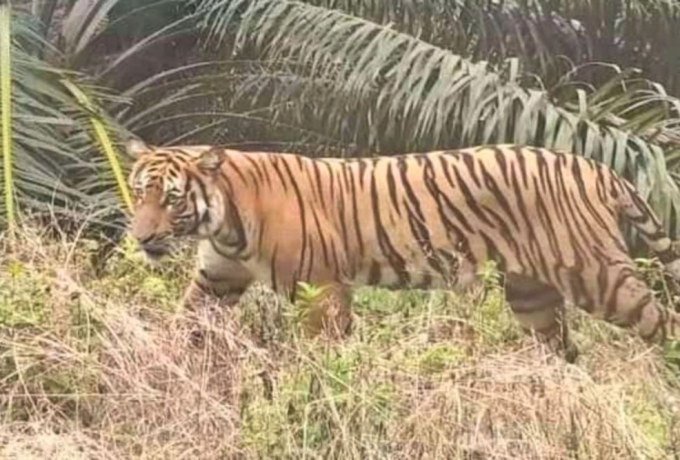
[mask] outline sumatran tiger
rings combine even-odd
[[[680,315],[661,306],[636,271],[619,226],[620,218],[632,224],[674,278],[680,278],[680,259],[656,216],[630,183],[604,165],[581,156],[541,148],[501,145],[366,159],[314,159],[294,154],[244,152],[208,146],[147,147],[142,141],[131,141],[127,149],[136,159],[129,181],[137,199],[130,232],[150,258],[157,259],[171,252],[171,239],[191,236],[198,238],[198,268],[184,296],[185,304],[195,306],[216,294],[233,304],[253,281],[269,283],[274,290],[294,295],[296,284],[302,281],[330,288],[328,323],[344,331],[350,324],[351,288],[358,285],[387,286],[394,288],[443,288],[467,285],[475,280],[481,263],[493,260],[504,277],[506,300],[523,328],[534,333],[552,349],[576,358],[575,348],[569,343],[562,317],[566,300],[595,316],[622,327],[635,327],[642,338],[655,343],[680,335]]]

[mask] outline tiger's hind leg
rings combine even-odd
[[[594,317],[604,320],[620,327],[636,329],[641,338],[647,342],[661,344],[667,338],[680,339],[680,315],[662,306],[654,296],[652,291],[640,277],[632,260],[625,263],[620,262],[609,267],[610,272],[609,277],[610,282],[605,286],[599,289],[606,289],[603,294],[604,302],[588,309]],[[591,297],[596,299],[597,289],[593,284]]]
[[[304,311],[302,322],[302,327],[306,334],[313,337],[322,335],[328,338],[341,338],[346,336],[350,333],[352,325],[352,318],[351,307],[352,293],[350,287],[338,282],[321,282],[313,284],[318,290],[312,295],[306,295],[300,292],[300,287],[296,289],[294,301],[304,304],[300,306]]]
[[[534,333],[539,341],[547,346],[549,350],[562,357],[568,362],[573,363],[578,355],[578,350],[569,340],[568,328],[564,317],[565,307],[565,299],[557,289],[545,284],[523,276],[509,274],[506,278],[505,297],[518,321],[525,332]]]

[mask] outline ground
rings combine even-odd
[[[191,315],[178,309],[178,299],[191,271],[191,255],[182,253],[160,269],[144,263],[131,244],[120,247],[97,275],[92,268],[98,242],[24,229],[13,249],[0,248],[0,393],[1,397],[0,457],[10,459],[257,459],[507,459],[666,459],[680,456],[678,361],[671,351],[645,345],[633,335],[571,310],[570,323],[582,355],[573,366],[544,353],[531,337],[523,335],[502,300],[502,290],[488,273],[486,295],[360,290],[354,299],[355,323],[352,335],[341,343],[305,338],[299,323],[308,306],[287,304],[261,285],[250,290],[237,309]]]

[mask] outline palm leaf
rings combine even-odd
[[[3,168],[4,172],[3,183],[5,207],[8,229],[11,236],[15,234],[16,218],[14,208],[14,189],[12,143],[12,103],[11,52],[11,10],[9,4],[0,4],[0,130],[2,141]]]
[[[115,160],[102,161],[91,153],[101,151],[111,155],[113,151],[111,135],[117,138],[120,128],[109,122],[95,101],[120,102],[83,85],[83,75],[56,67],[30,53],[46,47],[34,24],[24,14],[12,16],[12,42],[10,49],[13,64],[11,69],[12,137],[13,155],[11,187],[18,204],[25,210],[35,209],[52,213],[66,213],[70,216],[79,209],[118,214],[119,206],[106,196],[116,197],[113,193],[122,176],[120,165],[116,174]],[[98,179],[98,186],[85,187],[86,179]],[[9,169],[3,165],[4,175]],[[3,136],[3,143],[9,138]]]
[[[483,143],[515,142],[564,149],[603,161],[633,181],[667,222],[672,222],[680,209],[680,191],[665,168],[664,151],[648,133],[659,123],[668,123],[669,117],[678,118],[673,109],[675,102],[641,79],[631,96],[626,88],[634,83],[623,76],[616,76],[614,83],[589,88],[563,82],[552,92],[524,77],[519,60],[508,60],[495,67],[486,62],[474,62],[409,34],[344,12],[289,0],[209,0],[202,3],[206,26],[215,40],[235,34],[237,47],[256,46],[267,60],[296,60],[298,72],[312,82],[278,90],[277,98],[295,103],[301,120],[309,119],[310,110],[323,125],[328,136],[363,144],[376,151],[406,151],[465,146]],[[290,119],[290,105],[273,116]],[[616,117],[625,122],[619,126],[612,122]],[[678,228],[672,228],[674,235],[680,233]],[[347,122],[347,113],[355,115]]]
[[[646,77],[661,82],[675,95],[680,95],[680,80],[677,76],[680,69],[680,48],[673,46],[680,23],[680,4],[672,0],[554,0],[532,1],[510,0],[504,1],[448,0],[309,0],[304,3],[331,9],[335,9],[382,24],[388,24],[395,29],[475,60],[484,59],[496,64],[512,57],[520,59],[528,71],[539,73],[546,82],[553,83],[572,64],[579,65],[590,62],[615,62],[625,67],[639,67]],[[200,4],[218,8],[219,0],[209,0]]]
[[[128,211],[132,212],[133,206],[131,197],[123,172],[122,168],[108,132],[101,118],[97,113],[97,108],[91,99],[81,88],[68,79],[63,79],[62,83],[83,107],[84,111],[88,112],[93,131],[100,148],[105,154],[115,178],[119,192]]]

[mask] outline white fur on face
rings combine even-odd
[[[225,216],[224,201],[221,195],[218,193],[210,197],[210,207],[208,207],[208,203],[201,198],[197,199],[196,204],[197,207],[196,211],[200,217],[209,214],[210,218],[207,224],[199,224],[198,231],[199,236],[206,237],[213,236],[220,228],[224,223]]]

